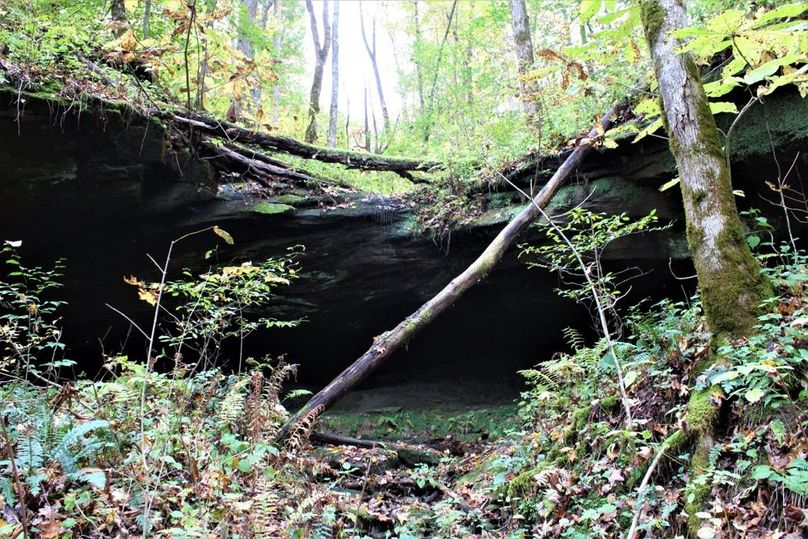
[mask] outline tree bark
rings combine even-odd
[[[671,149],[676,159],[684,203],[689,247],[698,275],[699,286],[708,324],[715,335],[732,338],[747,334],[754,324],[760,303],[766,297],[767,287],[759,267],[746,242],[735,202],[724,152],[696,64],[691,55],[676,53],[681,44],[670,32],[687,26],[687,16],[684,5],[678,0],[644,0],[642,4],[643,22],[658,82]]]
[[[389,115],[385,99],[377,61],[376,34],[376,20],[375,15],[372,22],[372,35],[370,44],[366,35],[362,6],[360,2],[360,16],[361,32],[364,44],[370,58],[375,78],[376,86],[380,102],[384,124],[384,133],[388,131],[390,123]]]
[[[318,25],[311,0],[306,0],[306,5],[309,16],[315,54],[315,70],[310,94],[309,107],[309,123],[305,133],[305,141],[309,143],[313,143],[317,141],[317,115],[320,110],[320,106],[319,102],[322,83],[324,65],[327,58],[331,42],[330,28],[328,14],[328,0],[323,0],[323,42],[321,46],[320,42]]]
[[[528,123],[538,134],[540,139],[542,123],[537,99],[539,90],[536,80],[527,77],[533,68],[534,60],[534,52],[531,37],[529,19],[524,0],[510,0],[511,21],[519,74],[520,96]]]
[[[760,304],[771,292],[746,242],[734,198],[727,162],[696,63],[689,53],[679,54],[682,43],[670,33],[688,25],[686,9],[681,0],[641,0],[642,20],[658,83],[665,124],[679,173],[685,212],[689,250],[695,267],[706,320],[713,334],[713,344],[748,335],[755,323]],[[686,494],[689,531],[694,537],[702,523],[696,514],[703,509],[711,489],[710,484],[697,481],[708,468],[720,406],[712,397],[712,388],[692,392],[688,403],[687,426],[695,442]],[[697,366],[696,375],[722,359],[713,355]]]
[[[146,40],[149,36],[149,32],[150,16],[152,1],[150,0],[145,0],[144,3],[143,28],[143,36]]]
[[[252,42],[250,38],[245,32],[245,26],[255,24],[257,13],[257,0],[241,0],[246,12],[246,21],[239,15],[239,29],[236,44],[239,51],[247,58],[252,60],[254,56],[254,50]],[[242,96],[234,96],[231,101],[230,114],[231,118],[241,119],[243,108]],[[257,110],[260,97],[260,93],[255,89],[250,92],[253,99],[253,107]]]
[[[337,126],[339,75],[339,54],[338,37],[339,15],[339,1],[334,2],[331,40],[332,42],[332,61],[331,100],[329,116],[329,124],[327,144],[331,147],[336,147],[337,143]]]
[[[276,436],[280,439],[285,437],[297,422],[315,409],[325,410],[376,369],[395,351],[404,345],[433,320],[445,311],[470,288],[485,278],[503,256],[508,248],[525,228],[541,213],[540,209],[547,205],[558,189],[575,169],[592,147],[590,140],[598,137],[598,130],[594,127],[590,132],[587,141],[576,147],[553,176],[528,206],[513,219],[496,237],[479,257],[462,273],[445,286],[440,292],[391,330],[377,337],[370,349],[323,389],[311,398],[305,406],[290,418]],[[611,118],[618,112],[616,107],[603,116],[599,127],[605,131],[611,126]]]
[[[369,122],[368,92],[367,86],[365,86],[364,91],[364,150],[371,153],[370,125]]]

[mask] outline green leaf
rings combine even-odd
[[[677,176],[662,185],[659,189],[660,192],[663,192],[672,188],[680,183],[680,177]]]
[[[579,7],[579,11],[580,21],[583,25],[587,22],[600,10],[602,1],[600,0],[581,0]]]
[[[744,396],[749,402],[754,403],[758,402],[765,396],[765,392],[759,388],[753,388],[746,392]]]
[[[74,474],[75,479],[83,481],[97,488],[102,489],[106,486],[106,475],[102,470],[95,468],[85,468]]]
[[[710,382],[712,384],[720,384],[724,382],[734,380],[740,376],[739,371],[732,370],[717,375],[713,377],[711,377]]]
[[[734,103],[728,102],[710,102],[710,109],[713,115],[721,113],[737,113],[738,111],[737,107]]]
[[[737,33],[741,28],[745,22],[746,16],[744,10],[734,9],[729,9],[710,19],[705,22],[705,26],[711,31],[723,35],[729,35]]]
[[[758,236],[752,235],[746,237],[746,241],[750,248],[753,249],[759,246],[761,242],[760,238]]]
[[[756,27],[764,26],[768,22],[776,19],[785,18],[790,18],[799,16],[808,9],[808,3],[800,2],[801,3],[787,4],[779,7],[765,13],[758,18],[755,24]]]
[[[632,143],[635,143],[644,138],[648,135],[653,133],[663,126],[663,122],[661,117],[650,124],[638,133],[636,137],[633,139]]]
[[[644,99],[634,107],[634,112],[637,114],[642,114],[646,116],[655,116],[660,114],[660,105],[658,99]]]
[[[754,479],[758,480],[769,479],[773,477],[777,478],[779,475],[770,466],[766,465],[758,465],[753,468],[751,476]]]
[[[744,83],[751,85],[761,81],[775,74],[781,67],[805,60],[802,56],[794,54],[795,55],[788,55],[784,57],[771,60],[752,70],[747,72],[743,78]]]
[[[730,78],[723,78],[721,79],[704,85],[705,92],[707,96],[713,98],[720,97],[727,94],[740,85],[739,82],[742,79]]]
[[[625,388],[629,387],[635,382],[638,377],[638,372],[636,371],[629,371],[624,377],[624,384]]]

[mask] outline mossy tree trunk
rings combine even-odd
[[[696,64],[690,55],[676,52],[681,43],[669,32],[687,26],[687,12],[680,0],[642,0],[643,23],[657,78],[671,149],[676,159],[686,216],[689,249],[698,275],[699,286],[708,324],[718,338],[746,335],[753,325],[759,305],[767,293],[767,287],[758,265],[745,241],[741,222],[736,207],[728,169],[718,131],[707,100]]]
[[[718,131],[701,80],[698,68],[690,54],[677,52],[682,43],[670,33],[687,25],[687,13],[682,0],[641,0],[642,20],[659,87],[663,116],[680,177],[687,225],[687,234],[690,253],[695,266],[707,323],[714,335],[714,344],[745,335],[753,328],[760,303],[771,291],[745,240],[732,189],[729,172]],[[695,535],[701,523],[694,514],[701,510],[712,488],[696,480],[708,467],[709,452],[713,445],[719,400],[713,398],[719,387],[693,392],[688,407],[687,423],[695,445],[691,468],[691,477],[686,496],[690,532]],[[710,360],[701,364],[697,370],[701,371],[720,359],[713,355]]]

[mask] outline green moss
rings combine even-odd
[[[262,201],[251,205],[249,209],[252,212],[267,215],[271,215],[292,214],[296,211],[294,207],[286,204],[280,204]]]
[[[509,481],[507,488],[507,495],[509,499],[518,498],[523,498],[527,495],[531,494],[535,483],[535,476],[543,469],[540,467],[535,467],[519,474]]]
[[[612,395],[604,398],[600,401],[600,405],[607,410],[612,410],[616,408],[620,403],[620,399],[616,395]]]
[[[770,159],[772,147],[780,148],[792,145],[804,145],[808,139],[808,122],[804,122],[808,114],[808,100],[801,97],[797,91],[784,87],[766,98],[765,102],[756,104],[747,111],[733,132],[730,143],[732,160],[747,159],[763,156]],[[716,122],[726,132],[735,117],[730,115],[719,115]]]
[[[575,409],[572,414],[573,423],[573,427],[577,432],[583,429],[588,421],[591,414],[591,406],[586,406]]]
[[[690,472],[690,479],[685,490],[685,509],[688,515],[688,529],[691,535],[695,537],[701,524],[701,519],[696,516],[698,512],[703,511],[712,490],[712,486],[707,482],[700,479],[709,467],[709,455],[712,445],[712,438],[709,436],[701,436],[698,441],[691,461]]]
[[[710,399],[711,389],[693,391],[688,402],[687,419],[688,428],[697,433],[711,433],[713,429],[718,413],[718,407]]]
[[[290,193],[271,198],[273,202],[282,205],[297,206],[303,203],[307,200],[305,196]]]
[[[652,48],[657,40],[664,24],[665,18],[665,11],[657,0],[643,0],[641,3],[641,18],[647,41]]]

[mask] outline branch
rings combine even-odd
[[[404,171],[416,171],[429,172],[435,169],[445,168],[443,164],[438,162],[389,156],[383,156],[346,151],[312,145],[287,137],[269,135],[242,128],[232,123],[217,120],[200,114],[179,112],[165,115],[169,119],[184,125],[190,126],[209,135],[225,139],[230,142],[236,142],[255,145],[269,151],[278,151],[301,157],[313,159],[324,162],[342,164],[348,168],[368,170],[397,172]]]

